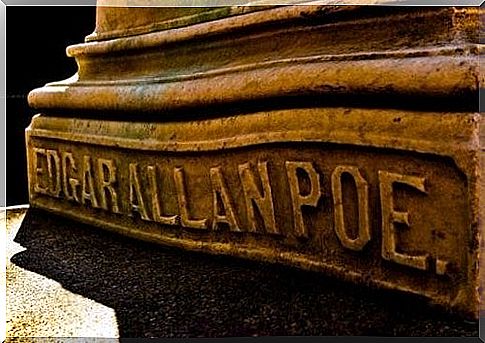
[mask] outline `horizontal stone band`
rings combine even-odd
[[[313,270],[325,271],[340,278],[423,295],[432,301],[473,317],[478,307],[477,281],[478,235],[474,221],[478,208],[477,195],[478,117],[461,113],[436,116],[434,128],[436,141],[420,151],[421,139],[435,115],[427,112],[315,109],[299,111],[301,119],[313,117],[313,139],[305,140],[305,119],[298,123],[299,130],[281,132],[278,126],[285,122],[285,115],[296,111],[248,114],[244,116],[202,120],[197,122],[151,123],[128,123],[74,118],[36,117],[27,132],[31,204],[87,223],[142,239],[191,249],[285,263]],[[325,126],[325,117],[340,128],[343,139],[331,139],[334,128]],[[247,137],[236,144],[224,141],[224,137]],[[393,141],[381,140],[401,131],[406,133]],[[372,114],[375,119],[365,132],[366,116]],[[272,118],[274,127],[265,126],[263,117]],[[420,119],[424,125],[405,126],[411,118],[416,125]],[[229,127],[238,128],[240,135],[225,131]],[[198,127],[198,138],[186,135]],[[462,129],[446,131],[452,127]],[[264,126],[265,133],[258,132]]]
[[[31,92],[28,99],[31,106],[46,113],[54,111],[148,112],[157,113],[159,120],[162,112],[192,107],[202,107],[236,103],[249,103],[277,97],[345,95],[345,102],[355,97],[375,97],[370,102],[377,103],[387,97],[400,96],[440,97],[459,104],[468,103],[476,94],[483,77],[479,72],[481,46],[478,42],[478,9],[463,9],[445,8],[437,10],[421,9],[404,11],[400,9],[381,11],[377,8],[344,7],[295,6],[276,8],[170,30],[141,34],[136,36],[75,45],[68,48],[68,55],[75,57],[79,67],[78,73],[68,80],[52,83]],[[413,35],[402,34],[412,25]]]
[[[339,61],[300,63],[248,70],[232,70],[204,75],[193,75],[184,79],[174,80],[152,79],[106,82],[78,82],[49,85],[29,93],[29,102],[35,109],[44,110],[151,112],[157,112],[201,106],[218,105],[234,102],[247,102],[269,98],[296,95],[331,95],[346,94],[348,99],[356,95],[363,96],[382,95],[393,96],[399,95],[416,96],[474,96],[478,90],[478,56],[452,57],[438,57],[431,58],[381,59],[369,61]],[[222,93],[220,88],[221,84],[226,85]],[[260,80],[256,84],[251,80]]]

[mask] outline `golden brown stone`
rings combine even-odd
[[[86,41],[95,41],[125,37],[157,31],[171,29],[241,14],[268,8],[270,6],[258,6],[244,7],[240,6],[230,7],[123,7],[123,1],[118,1],[118,7],[100,6],[97,7],[96,27],[94,33],[86,37]],[[147,1],[139,1],[144,5]]]
[[[27,130],[30,200],[32,205],[130,236],[189,249],[285,263],[326,273],[348,280],[422,295],[434,302],[469,317],[478,318],[480,226],[483,158],[481,119],[474,104],[479,86],[478,8],[394,8],[293,6],[267,9],[187,26],[131,36],[128,26],[126,37],[68,47],[68,54],[76,58],[80,70],[76,77],[35,90],[28,96],[32,106],[42,111]],[[117,10],[111,8],[99,22],[97,30],[109,32],[125,24],[100,24]],[[147,26],[134,21],[134,27]]]

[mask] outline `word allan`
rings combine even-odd
[[[90,155],[84,155],[79,170],[79,179],[69,175],[77,172],[79,166],[72,153],[33,147],[33,184],[34,192],[60,198],[62,193],[67,200],[121,214],[117,188],[117,169],[115,161],[111,159],[98,158],[94,164]],[[248,163],[238,165],[238,172],[243,190],[245,205],[250,225],[244,228],[240,225],[234,209],[233,199],[226,184],[221,168],[217,167],[210,168],[210,179],[213,198],[212,229],[217,230],[222,223],[229,226],[230,231],[239,232],[244,229],[250,232],[257,232],[256,207],[263,220],[266,233],[273,234],[280,234],[276,223],[271,185],[269,180],[267,162],[258,162],[256,174]],[[334,224],[335,232],[344,248],[356,251],[361,251],[371,239],[369,219],[368,184],[356,166],[336,166],[331,175],[331,188],[334,207]],[[179,214],[167,216],[162,214],[162,206],[159,196],[155,166],[149,164],[146,168],[148,185],[143,185],[140,181],[138,163],[129,163],[129,206],[131,213],[138,212],[142,220],[199,229],[208,229],[209,219],[192,219],[189,212],[189,202],[185,182],[184,169],[180,167],[174,168],[173,175],[177,196]],[[378,171],[382,225],[382,241],[381,254],[383,259],[421,270],[429,270],[429,255],[409,255],[396,250],[396,224],[404,224],[409,227],[408,212],[395,211],[393,203],[393,185],[397,183],[405,184],[425,193],[425,178],[382,171]],[[286,161],[285,166],[290,190],[294,221],[294,235],[307,238],[308,232],[303,219],[302,206],[316,206],[321,196],[320,177],[311,162],[293,161]],[[350,238],[345,227],[342,186],[341,180],[344,173],[350,175],[355,182],[358,204],[358,235],[354,238]],[[304,196],[301,192],[297,174],[298,170],[305,173],[310,181],[310,191]],[[448,261],[436,260],[436,274],[445,274],[448,267]],[[146,188],[149,192],[150,204],[148,206],[142,194]],[[42,158],[47,170],[38,165]],[[151,207],[152,218],[148,216],[147,206]],[[109,206],[107,196],[108,192],[111,199]],[[98,172],[93,174],[93,168],[97,168]],[[262,188],[258,187],[257,177]],[[44,176],[43,183],[40,176]]]

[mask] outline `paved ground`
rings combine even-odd
[[[64,289],[61,284],[52,279],[20,267],[8,260],[26,251],[21,245],[13,241],[25,215],[24,211],[8,211],[8,220],[5,216],[5,211],[0,214],[2,223],[7,219],[7,262],[6,269],[7,291],[7,304],[6,308],[7,318],[7,336],[14,337],[80,337],[84,336],[93,337],[118,337],[118,329],[114,310],[92,300]]]
[[[14,218],[19,222],[23,214],[16,212],[9,213],[11,234],[18,246],[9,241],[11,270],[29,280],[9,277],[7,285],[10,330],[7,336],[28,336],[35,332],[26,328],[34,318],[49,322],[54,336],[61,326],[64,333],[71,330],[75,336],[84,331],[88,337],[101,330],[103,337],[197,337],[318,335],[435,336],[478,336],[478,323],[471,323],[445,314],[424,304],[422,300],[406,295],[367,289],[329,279],[320,274],[301,271],[286,267],[246,261],[234,258],[211,256],[141,242],[95,229],[42,212],[29,210],[17,232]],[[41,283],[50,284],[47,288],[39,288]]]

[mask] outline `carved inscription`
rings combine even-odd
[[[217,231],[219,223],[227,223],[232,231],[241,231],[240,227],[236,218],[233,202],[230,194],[225,182],[221,169],[217,167],[210,169],[210,175],[213,193],[213,207],[214,211],[213,216],[213,229]],[[223,214],[220,213],[220,207],[223,210]]]
[[[424,178],[398,174],[384,171],[379,171],[379,182],[381,202],[382,220],[382,256],[384,259],[423,270],[427,270],[427,256],[410,256],[396,251],[396,240],[395,223],[400,223],[410,227],[408,212],[402,212],[394,210],[393,191],[393,185],[397,183],[405,184],[413,187],[421,192],[425,193]]]
[[[207,219],[190,219],[189,204],[185,184],[185,180],[183,168],[179,168],[174,169],[174,176],[178,199],[181,223],[182,226],[200,229],[207,229]]]
[[[150,193],[152,201],[152,210],[153,216],[154,221],[164,224],[169,225],[173,225],[177,224],[178,219],[178,215],[168,215],[166,216],[162,214],[161,203],[159,199],[159,192],[157,178],[156,167],[151,165],[147,167],[149,179],[149,185]]]
[[[260,190],[257,184],[255,176],[249,163],[239,165],[238,170],[243,189],[247,212],[251,222],[250,231],[257,232],[256,209],[257,208],[263,219],[264,225],[268,233],[278,234],[279,232],[276,226],[272,193],[269,180],[267,162],[259,162],[258,167],[259,177],[262,189]]]
[[[226,229],[232,232],[248,232],[256,234],[287,235],[307,239],[315,231],[329,229],[311,226],[311,222],[305,218],[304,207],[312,207],[315,211],[323,195],[327,194],[333,205],[333,230],[343,249],[362,251],[379,231],[371,228],[371,208],[369,191],[370,185],[363,172],[358,166],[337,164],[327,176],[331,186],[327,190],[322,181],[324,176],[311,161],[285,161],[283,165],[290,199],[292,231],[282,230],[281,221],[287,219],[275,216],[275,201],[271,173],[271,161],[247,162],[236,165],[238,183],[228,184],[226,171],[220,166],[208,166],[207,179],[210,189],[206,200],[212,205],[209,213],[195,215],[198,204],[190,191],[191,174],[187,174],[182,166],[176,166],[168,173],[162,173],[161,165],[153,164],[128,163],[124,165],[127,170],[121,171],[119,162],[105,157],[76,156],[70,151],[62,151],[33,147],[29,154],[32,166],[31,184],[34,193],[61,199],[87,207],[120,215],[125,215],[166,225],[179,225],[187,228],[218,231]],[[395,208],[396,184],[404,185],[419,196],[427,196],[426,179],[420,176],[400,174],[378,169],[377,174],[379,196],[380,222],[381,256],[385,261],[421,270],[431,270],[431,254],[415,254],[399,249],[398,239],[401,230],[416,230],[420,225],[410,219],[414,214]],[[353,180],[351,184],[357,196],[357,217],[353,225],[346,224],[346,207],[353,199],[345,195],[342,184],[344,176]],[[171,182],[176,193],[177,213],[169,213],[160,180]],[[434,259],[434,273],[441,275],[446,274],[450,263],[440,259]],[[234,187],[239,187],[240,197],[234,195]],[[126,181],[120,183],[122,171]],[[357,234],[349,235],[350,228]]]
[[[139,213],[139,214],[143,220],[150,221],[145,204],[145,200],[144,200],[140,184],[138,173],[138,163],[129,163],[129,178],[130,198],[129,196],[130,201],[131,211]]]
[[[99,208],[97,197],[95,193],[94,186],[94,179],[92,169],[91,157],[87,155],[83,157],[82,192],[81,198],[83,206],[84,204],[85,206],[88,200],[93,208]]]
[[[60,168],[60,159],[57,150],[48,150],[40,148],[34,148],[33,153],[33,157],[35,169],[34,184],[34,191],[43,194],[58,197],[61,191]],[[46,184],[42,185],[41,182],[42,176],[47,176]]]
[[[286,167],[289,185],[292,201],[295,234],[299,236],[305,237],[309,236],[304,222],[303,215],[301,209],[302,206],[316,206],[321,196],[320,178],[311,162],[300,162],[288,161],[285,163]],[[311,188],[308,194],[303,195],[300,190],[297,174],[298,169],[304,172],[309,177]]]
[[[370,239],[370,230],[368,213],[369,209],[368,200],[368,185],[366,181],[359,172],[358,168],[351,166],[338,166],[332,174],[331,179],[332,191],[334,207],[335,229],[336,233],[339,238],[342,245],[349,249],[358,251],[363,249]],[[359,219],[358,235],[355,239],[349,238],[345,227],[344,218],[342,187],[341,178],[344,173],[351,175],[356,185],[358,201]]]
[[[78,195],[78,187],[80,186],[80,182],[76,179],[69,176],[71,172],[75,174],[77,173],[77,169],[75,161],[71,152],[62,152],[62,166],[63,188],[64,196],[69,200],[74,201],[78,203],[80,202]]]
[[[100,190],[101,206],[104,210],[108,210],[108,206],[107,193],[111,196],[111,208],[110,210],[114,213],[120,213],[118,205],[118,198],[117,193],[114,187],[117,181],[116,178],[116,167],[113,160],[106,159],[100,158],[98,161],[98,173],[99,177],[98,179],[99,183],[98,186]]]

